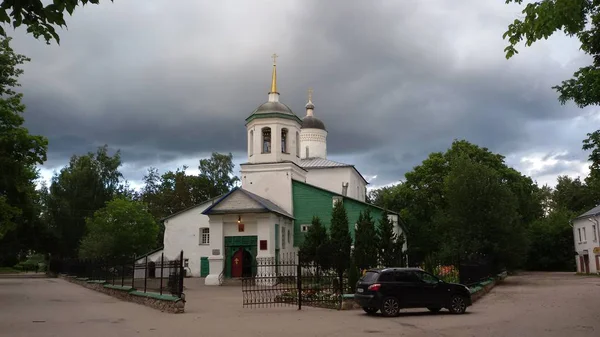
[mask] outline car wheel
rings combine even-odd
[[[449,309],[451,313],[456,314],[464,314],[466,310],[467,307],[466,302],[464,297],[458,295],[454,295],[451,299]]]
[[[434,313],[436,313],[440,311],[441,309],[442,308],[434,307],[429,307],[428,310]]]
[[[381,307],[381,311],[384,316],[389,317],[399,316],[400,307],[399,302],[396,298],[392,297],[388,297],[383,300]]]
[[[370,314],[374,314],[379,310],[378,308],[370,307],[363,307],[363,309],[366,313],[372,315]]]

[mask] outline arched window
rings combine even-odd
[[[296,156],[299,157],[300,157],[300,139],[299,132],[296,132]]]
[[[287,149],[288,131],[285,127],[281,131],[281,152],[284,153],[288,153]]]
[[[271,151],[271,128],[267,127],[266,127],[262,129],[262,153],[270,153]]]
[[[249,155],[251,156],[253,155],[254,145],[254,132],[252,129],[249,134]]]

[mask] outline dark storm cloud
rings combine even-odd
[[[315,114],[324,121],[329,132],[328,152],[334,158],[356,164],[365,176],[378,176],[372,183],[380,185],[398,180],[433,151],[444,151],[454,139],[465,139],[504,154],[519,153],[533,149],[547,152],[564,143],[576,154],[575,141],[584,135],[552,135],[566,120],[588,112],[558,105],[552,86],[569,76],[585,58],[565,69],[546,46],[532,48],[509,61],[504,60],[502,34],[517,12],[503,3],[426,1],[378,2],[351,1],[239,2],[236,8],[215,3],[190,1],[179,7],[168,6],[164,1],[135,1],[86,7],[69,22],[70,30],[61,32],[62,45],[49,47],[18,31],[14,42],[17,51],[32,57],[23,79],[28,125],[33,132],[46,135],[50,139],[49,167],[65,163],[72,154],[88,152],[105,143],[122,151],[129,179],[139,179],[141,169],[151,165],[166,167],[182,158],[192,158],[194,169],[198,158],[214,151],[234,152],[238,163],[245,160],[246,141],[244,119],[266,99],[270,77],[270,56],[273,51],[280,54],[278,71],[281,100],[303,117],[307,87],[314,87]],[[544,131],[532,133],[530,124],[544,122]]]

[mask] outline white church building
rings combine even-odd
[[[341,163],[327,159],[327,141],[328,133],[324,123],[315,116],[312,95],[310,91],[305,116],[301,119],[288,106],[281,102],[277,86],[276,66],[274,61],[272,72],[271,88],[268,94],[268,100],[257,108],[245,119],[247,132],[247,162],[241,165],[240,179],[242,184],[226,194],[174,214],[163,219],[165,227],[163,250],[157,250],[148,255],[149,260],[158,261],[163,251],[165,258],[174,259],[183,249],[185,265],[188,273],[195,277],[205,277],[205,285],[220,285],[224,278],[238,278],[252,274],[252,265],[256,258],[277,256],[282,253],[297,251],[314,216],[318,216],[325,227],[329,227],[334,203],[342,202],[348,214],[350,234],[354,237],[355,224],[361,211],[369,209],[374,220],[378,221],[384,215],[392,220],[397,233],[403,232],[397,213],[366,203],[367,182],[354,165]]]

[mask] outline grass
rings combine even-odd
[[[0,267],[0,274],[7,274],[20,273],[22,272],[18,270],[11,267]]]

